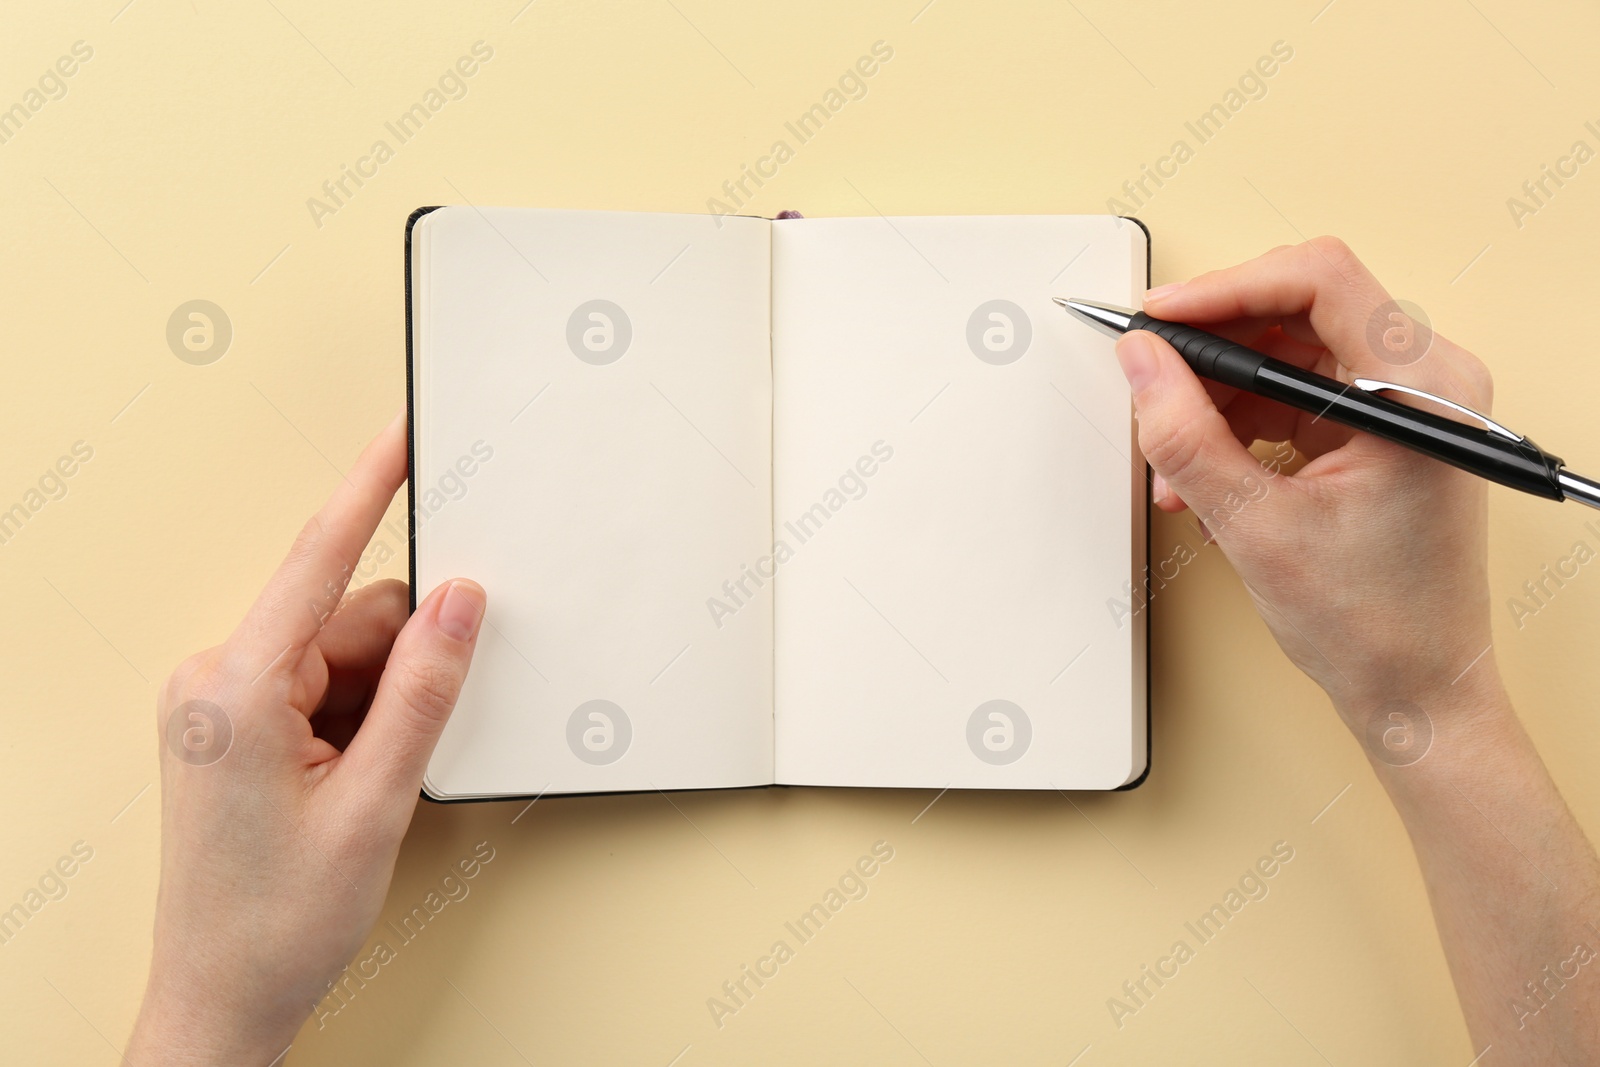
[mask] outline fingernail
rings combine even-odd
[[[1155,353],[1144,331],[1133,331],[1120,338],[1116,345],[1116,353],[1122,370],[1134,394],[1142,392],[1156,378],[1158,371]]]
[[[1169,487],[1165,477],[1158,473],[1154,473],[1152,480],[1152,499],[1153,503],[1159,504],[1169,495]]]
[[[438,613],[438,624],[441,632],[452,639],[463,642],[471,641],[478,631],[483,617],[482,591],[470,583],[455,581],[450,584],[440,605]]]
[[[1173,282],[1146,291],[1143,298],[1145,303],[1161,299],[1175,292],[1183,286],[1185,282]]]
[[[1209,545],[1215,542],[1215,537],[1203,520],[1197,518],[1196,522],[1204,544]]]

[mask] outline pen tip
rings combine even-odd
[[[1129,309],[1090,300],[1054,297],[1052,299],[1070,313],[1110,336],[1116,337],[1130,329],[1135,312]]]

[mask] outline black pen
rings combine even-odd
[[[1150,317],[1143,312],[1091,301],[1056,297],[1054,301],[1109,335],[1118,336],[1132,330],[1145,330],[1166,339],[1198,375],[1386,439],[1486,479],[1556,501],[1571,499],[1600,509],[1600,483],[1566,471],[1563,460],[1542,450],[1527,438],[1462,405],[1412,387],[1360,377],[1348,385],[1296,367],[1194,327]],[[1469,424],[1386,399],[1379,392],[1397,392],[1433,402],[1474,421]]]

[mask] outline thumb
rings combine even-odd
[[[380,789],[415,795],[436,743],[454,707],[471,662],[487,599],[483,589],[474,582],[458,578],[439,587],[418,607],[396,637],[370,708],[362,725],[340,759],[346,768],[362,778],[378,782]]]
[[[1117,340],[1116,355],[1131,388],[1138,426],[1138,444],[1152,468],[1213,532],[1242,511],[1242,502],[1259,499],[1263,488],[1262,467],[1241,444],[1197,376],[1169,343],[1147,331],[1131,331]]]

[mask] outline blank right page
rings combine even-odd
[[[861,218],[780,221],[773,225],[775,688],[776,778],[782,784],[943,788],[1110,789],[1137,780],[1147,764],[1146,621],[1138,595],[1146,560],[1146,483],[1127,392],[1110,341],[1050,302],[1058,294],[1136,306],[1147,281],[1147,243],[1137,223],[1105,216]]]

